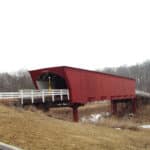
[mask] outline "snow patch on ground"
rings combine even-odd
[[[121,128],[114,128],[117,130],[121,130]]]
[[[140,127],[147,129],[150,129],[150,125],[141,125]]]
[[[81,118],[81,122],[89,122],[96,123],[100,121],[103,121],[104,119],[105,118],[111,115],[110,114],[109,112],[101,112],[103,113],[93,114],[89,115],[91,116],[83,117]]]
[[[91,117],[88,119],[92,122],[97,122],[99,120],[103,120],[103,118],[101,114],[91,114]]]

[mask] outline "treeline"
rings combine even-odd
[[[123,66],[116,68],[105,68],[103,71],[107,73],[118,75],[124,76],[126,77],[130,77],[136,79],[136,87],[137,89],[145,91],[150,92],[150,61],[146,61],[146,62],[132,66]]]
[[[136,83],[137,89],[145,91],[150,92],[150,61],[146,61],[146,62],[132,66],[123,66],[116,68],[106,68],[102,71],[104,72],[112,74],[119,75],[136,79]],[[20,89],[34,89],[34,85],[33,84],[30,76],[27,70],[22,70],[12,74],[6,73],[0,73],[0,90],[1,92],[8,91],[17,91]]]
[[[0,91],[3,92],[14,92],[19,90],[20,89],[32,89],[34,88],[33,84],[31,80],[31,78],[29,74],[26,70],[20,70],[22,71],[17,71],[19,72],[10,74],[8,73],[0,73]]]

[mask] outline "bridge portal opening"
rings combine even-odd
[[[46,73],[41,74],[37,80],[36,81],[37,85],[39,89],[49,89],[49,82],[50,84],[50,88],[53,89],[67,89],[67,85],[65,79],[62,77],[58,75],[53,73],[48,72]]]

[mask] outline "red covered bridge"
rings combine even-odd
[[[87,103],[88,102],[106,100],[111,100],[112,112],[116,114],[117,108],[117,103],[120,102],[131,101],[132,103],[133,112],[135,112],[135,97],[136,99],[135,90],[136,82],[134,79],[113,75],[108,74],[99,72],[86,70],[82,69],[63,66],[61,67],[55,67],[36,70],[30,71],[31,76],[35,86],[38,89],[48,89],[49,87],[49,83],[51,83],[51,88],[54,89],[68,89],[69,91],[69,99],[67,102],[64,97],[64,102],[62,101],[57,100],[58,105],[62,104],[66,106],[72,107],[73,109],[73,116],[75,121],[79,120],[78,119],[78,107]]]

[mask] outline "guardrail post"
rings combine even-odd
[[[51,95],[52,93],[52,100],[54,103],[55,98],[54,97],[54,93],[52,91]]]
[[[34,102],[34,96],[33,93],[34,95],[33,91],[34,90],[31,91],[31,95],[32,105]]]
[[[45,99],[44,90],[42,90],[42,102],[45,103]]]
[[[23,100],[24,100],[23,90],[20,90],[21,98],[21,105],[23,105],[24,104]]]
[[[69,90],[67,90],[67,97],[69,101],[69,96],[70,98],[69,94]]]
[[[63,92],[61,88],[60,92],[60,96],[62,102],[63,100]]]
[[[52,98],[52,102],[56,101],[55,100],[55,90],[51,90],[49,96],[53,97]]]

